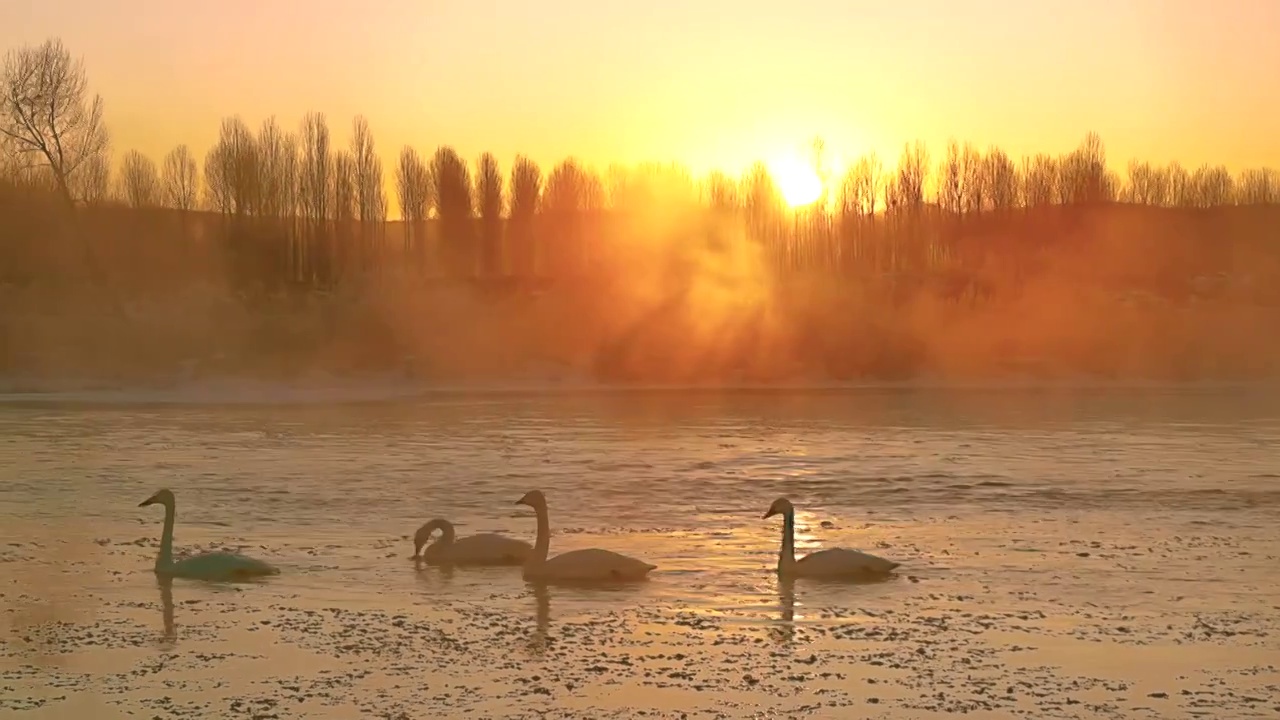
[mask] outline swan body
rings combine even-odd
[[[437,518],[425,524],[414,534],[414,559],[421,559],[429,565],[457,565],[518,566],[524,563],[532,551],[532,546],[527,542],[497,534],[479,534],[455,540],[455,529],[448,520]],[[437,541],[423,548],[436,530],[440,530],[442,536]]]
[[[216,552],[197,555],[175,562],[172,557],[172,548],[175,517],[175,497],[169,489],[162,489],[141,503],[139,508],[159,503],[165,507],[165,517],[160,549],[154,568],[156,574],[163,577],[223,581],[244,580],[278,574],[279,570],[265,562],[234,553]]]
[[[778,498],[763,517],[767,519],[775,515],[784,515],[782,546],[776,571],[780,577],[793,578],[852,579],[886,576],[898,567],[899,563],[855,550],[843,548],[834,548],[817,551],[797,560],[794,555],[794,506],[785,498]]]
[[[537,535],[534,548],[523,566],[523,575],[526,580],[576,582],[621,582],[646,580],[648,575],[657,566],[612,551],[600,549],[587,549],[572,551],[548,559],[550,534],[548,509],[545,497],[541,491],[532,490],[516,503],[532,507],[537,515]]]

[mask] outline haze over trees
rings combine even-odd
[[[1184,297],[1200,278],[1228,273],[1280,278],[1280,172],[1262,166],[1233,173],[1221,166],[1186,167],[1133,161],[1121,172],[1109,165],[1103,139],[1091,132],[1070,152],[1013,158],[1000,149],[953,140],[940,149],[908,142],[893,159],[869,153],[833,174],[821,140],[813,145],[813,168],[825,181],[819,202],[789,209],[769,168],[758,162],[737,178],[716,171],[698,179],[676,164],[612,165],[602,172],[570,156],[546,169],[522,155],[506,167],[490,152],[468,159],[446,144],[382,148],[367,118],[351,118],[348,144],[335,143],[332,126],[349,122],[314,112],[297,119],[268,118],[255,129],[233,113],[222,120],[216,140],[200,158],[183,144],[154,159],[131,148],[110,148],[103,98],[92,93],[85,65],[57,40],[8,52],[0,75],[0,286],[57,286],[76,264],[56,229],[74,215],[78,234],[107,265],[110,282],[127,293],[154,295],[209,281],[225,287],[249,307],[268,298],[396,286],[468,283],[507,288],[584,285],[638,286],[646,272],[646,293],[709,293],[708,277],[737,273],[731,283],[788,287],[856,287],[900,305],[904,296],[926,292],[970,304],[995,295],[1016,297],[1028,283],[1049,277]]]

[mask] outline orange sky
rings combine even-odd
[[[799,150],[816,134],[824,137],[836,163],[872,148],[892,163],[905,140],[924,139],[938,154],[949,136],[1002,145],[1011,155],[1069,150],[1090,129],[1100,132],[1118,169],[1133,155],[1156,161],[1280,166],[1280,86],[1273,77],[1280,66],[1280,3],[1273,0],[909,0],[649,0],[643,3],[618,0],[230,0],[202,3],[155,0],[9,0],[0,4],[0,46],[9,47],[57,36],[86,61],[92,84],[105,98],[116,151],[136,148],[158,159],[172,146],[185,141],[202,157],[224,115],[239,114],[254,127],[270,113],[292,128],[307,110],[323,110],[343,142],[353,114],[367,115],[385,159],[409,142],[425,152],[449,143],[467,157],[493,150],[506,167],[517,151],[549,164],[571,153],[601,167],[612,161],[681,160],[700,172],[716,165],[735,173],[756,159],[773,160]]]

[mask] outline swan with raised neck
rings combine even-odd
[[[612,551],[601,549],[585,549],[571,551],[549,558],[550,530],[549,516],[546,498],[540,490],[531,490],[515,503],[528,506],[535,510],[537,522],[537,534],[533,550],[523,567],[523,575],[526,579],[547,582],[623,582],[644,580],[656,566]]]
[[[265,562],[235,553],[219,552],[205,553],[185,558],[177,562],[173,560],[172,550],[176,508],[176,501],[173,493],[167,489],[161,489],[139,504],[139,508],[159,503],[165,510],[164,523],[159,552],[154,566],[155,573],[160,576],[221,581],[245,580],[279,573],[278,569]]]
[[[773,502],[763,517],[767,519],[777,515],[783,515],[782,543],[777,566],[777,575],[787,578],[806,578],[851,579],[886,576],[901,564],[877,556],[846,548],[833,548],[817,551],[797,560],[795,556],[795,508],[786,497],[780,497]]]

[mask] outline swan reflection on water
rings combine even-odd
[[[527,644],[529,651],[536,656],[542,656],[548,648],[550,639],[548,635],[550,620],[550,593],[549,586],[542,582],[530,583],[535,601],[535,629]]]
[[[894,579],[892,575],[868,575],[852,578],[804,578],[803,591],[808,600],[807,604],[813,607],[820,606],[826,600],[832,600],[831,605],[841,605],[845,602],[837,602],[837,597],[847,602],[848,594],[860,586],[875,585],[889,582]],[[777,585],[778,603],[778,618],[770,633],[778,643],[794,643],[796,630],[796,593],[797,577],[784,575],[778,577]],[[799,617],[800,622],[805,622],[804,614]]]
[[[172,587],[174,578],[162,575],[157,575],[157,583],[160,593],[163,623],[162,646],[167,648],[176,645],[175,614]]]
[[[788,577],[779,577],[778,582],[779,614],[779,622],[771,629],[771,634],[777,642],[789,644],[795,641],[795,627],[794,623],[795,615],[795,579]]]

